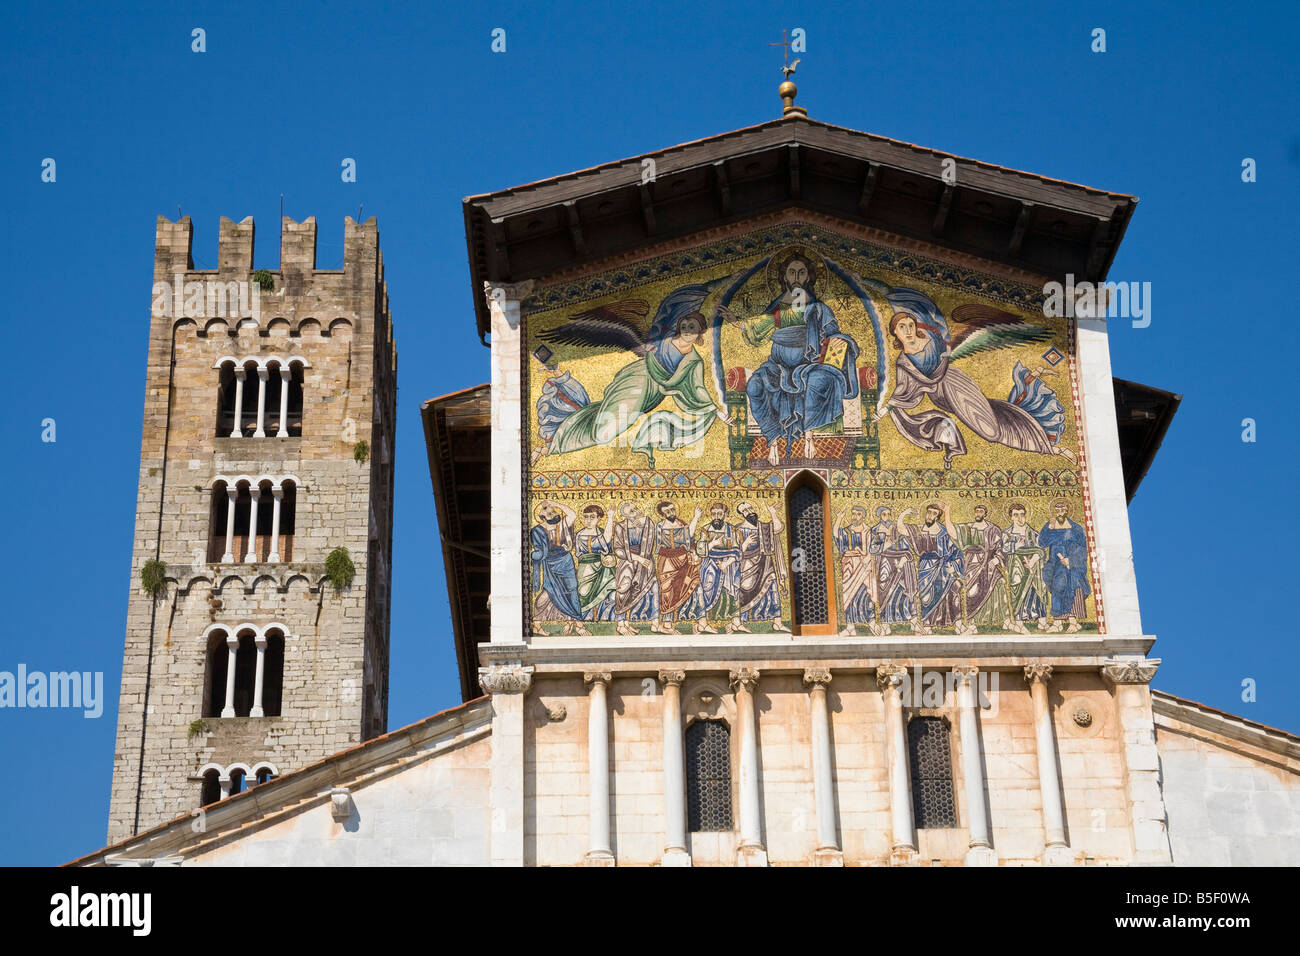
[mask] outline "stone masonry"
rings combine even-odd
[[[108,839],[111,844],[199,807],[203,767],[268,762],[282,774],[381,734],[387,723],[396,357],[376,221],[345,221],[345,261],[339,272],[316,269],[316,220],[282,220],[281,269],[272,271],[273,288],[260,290],[257,316],[213,301],[205,289],[229,283],[253,283],[254,220],[221,220],[218,269],[194,270],[191,221],[159,218],[138,495]],[[282,624],[285,640],[281,715],[260,717],[203,717],[211,680],[207,630],[215,624],[234,626]],[[291,559],[277,562],[211,561],[210,539],[226,530],[215,527],[214,481],[238,476],[293,480],[297,491]],[[219,365],[228,355],[242,362],[301,357],[304,366],[302,436],[277,438],[271,422],[264,437],[229,437],[218,429]],[[324,574],[325,557],[336,547],[346,547],[357,569],[351,585],[337,594]],[[155,556],[166,564],[166,590],[155,602],[141,587],[141,570]],[[364,440],[370,455],[359,462],[353,451]],[[166,308],[165,287],[183,292]],[[258,389],[257,377],[250,374],[244,387]]]

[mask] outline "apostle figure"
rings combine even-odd
[[[774,467],[778,462],[778,439],[785,438],[788,458],[794,458],[793,445],[803,437],[802,457],[810,460],[815,454],[811,432],[841,418],[844,400],[858,397],[856,365],[859,347],[853,338],[841,332],[832,309],[816,297],[817,272],[812,257],[796,251],[778,264],[782,292],[770,303],[764,316],[741,326],[743,336],[750,345],[760,345],[770,337],[772,343],[769,358],[750,376],[746,385],[751,415],[767,440],[769,461]]]
[[[963,553],[964,573],[968,622],[976,626],[1000,627],[1018,633],[1027,633],[1024,626],[1011,618],[1006,579],[1002,528],[987,519],[988,508],[981,504],[973,507],[974,521],[957,525],[958,543]]]
[[[858,624],[868,627],[874,635],[882,630],[876,620],[879,603],[879,584],[878,557],[871,549],[871,529],[867,522],[867,509],[860,505],[851,507],[851,520],[845,525],[845,513],[842,509],[837,515],[832,529],[836,547],[840,554],[844,613],[847,625],[842,636],[856,636]]]
[[[661,517],[656,529],[657,558],[656,567],[660,593],[660,617],[652,626],[652,631],[663,634],[679,634],[673,624],[681,608],[690,598],[699,584],[699,559],[692,547],[695,528],[701,513],[697,506],[689,526],[678,518],[675,502],[666,500],[658,502],[656,509]]]
[[[961,581],[963,574],[963,555],[956,543],[957,535],[952,523],[948,503],[935,501],[925,505],[923,524],[919,525],[905,525],[907,515],[916,513],[915,509],[907,508],[899,515],[899,530],[916,555],[917,595],[921,622],[927,630],[936,626],[954,626],[958,634],[974,633],[975,629],[964,620],[961,611]]]
[[[743,520],[734,527],[740,543],[740,568],[738,593],[741,618],[745,623],[770,622],[773,631],[789,633],[790,629],[783,622],[781,595],[785,589],[784,551],[779,538],[784,526],[774,506],[768,505],[769,521],[764,523],[752,502],[742,500],[736,508]]]
[[[887,634],[890,630],[889,625],[896,623],[910,623],[915,634],[927,633],[919,618],[915,553],[909,545],[909,530],[900,517],[895,522],[892,510],[887,505],[876,508],[877,524],[871,528],[871,553],[878,555],[880,607],[880,618]]]
[[[1058,632],[1062,631],[1061,618],[1069,618],[1065,632],[1073,633],[1081,630],[1079,619],[1086,617],[1086,599],[1091,592],[1088,580],[1087,553],[1087,541],[1084,528],[1068,517],[1069,505],[1065,499],[1055,499],[1052,504],[1053,517],[1039,531],[1039,544],[1048,551],[1044,567],[1044,582],[1052,598],[1052,624],[1048,631]]]
[[[532,590],[535,597],[533,618],[535,633],[539,636],[548,636],[541,622],[563,621],[562,634],[590,636],[582,622],[583,612],[579,596],[576,568],[572,551],[575,545],[574,530],[575,514],[572,509],[553,501],[544,501],[536,509],[537,524],[530,531],[532,582]]]
[[[1007,507],[1011,523],[1004,531],[1002,548],[1008,572],[1008,597],[1013,621],[1020,626],[1012,628],[1019,633],[1027,633],[1023,621],[1034,621],[1040,631],[1048,628],[1047,613],[1050,596],[1044,583],[1043,570],[1046,551],[1040,545],[1038,533],[1027,523],[1027,509],[1023,503],[1013,502]]]
[[[740,621],[738,597],[740,552],[738,540],[730,523],[726,520],[729,508],[721,502],[716,502],[709,507],[710,519],[697,533],[695,548],[700,560],[698,586],[682,610],[681,618],[693,618],[692,633],[719,633],[716,625],[725,624],[726,633],[750,632]]]
[[[635,504],[627,501],[618,508],[623,520],[614,525],[611,540],[611,550],[617,561],[615,580],[613,615],[618,633],[625,636],[636,636],[637,632],[632,622],[658,622],[659,588],[654,561],[655,529],[651,518],[642,515]]]
[[[598,504],[589,504],[582,511],[583,527],[575,533],[576,574],[580,606],[587,621],[607,621],[612,619],[616,560],[612,552],[610,537],[614,517],[611,511],[604,529],[600,529],[600,521],[606,517],[605,510]]]

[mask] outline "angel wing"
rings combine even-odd
[[[964,327],[952,338],[950,360],[954,361],[980,352],[991,351],[1050,340],[1053,335],[1052,331],[1029,323],[1019,316],[993,307],[977,303],[967,303],[956,307],[949,312],[949,317]]]
[[[646,350],[645,338],[640,326],[649,311],[648,303],[639,299],[628,299],[584,311],[574,316],[565,324],[557,328],[539,331],[538,337],[551,344],[569,344],[596,349],[620,348],[644,357]]]

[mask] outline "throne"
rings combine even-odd
[[[785,465],[809,466],[814,465],[859,470],[879,468],[879,441],[877,424],[871,418],[879,396],[876,370],[872,367],[861,367],[857,369],[860,396],[844,401],[839,430],[829,427],[811,431],[814,457],[805,459],[803,441],[796,442],[794,449],[786,448],[786,439],[778,439],[780,460]],[[753,370],[734,366],[726,372],[725,402],[732,422],[728,432],[732,470],[770,469],[768,442],[752,418],[746,387]]]

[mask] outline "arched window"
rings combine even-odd
[[[916,828],[930,828],[955,827],[957,822],[953,784],[949,724],[944,717],[918,716],[911,719],[907,729],[912,792]]]
[[[259,785],[266,783],[274,779],[278,775],[276,769],[270,764],[263,763],[254,768],[256,784]]]
[[[813,474],[804,471],[787,486],[786,497],[789,519],[790,566],[792,579],[793,629],[795,634],[835,634],[834,603],[831,599],[833,582],[830,574],[827,487]]]
[[[216,628],[209,632],[207,640],[207,679],[205,683],[204,717],[215,718],[221,716],[226,700],[227,674],[229,669],[228,632],[223,628]]]
[[[213,563],[275,563],[293,560],[296,513],[296,478],[288,476],[278,481],[265,477],[255,480],[248,478],[228,479],[220,476],[213,482],[208,553],[208,562]]]
[[[286,360],[273,356],[264,360],[252,358],[239,359],[227,355],[217,363],[218,381],[216,436],[221,437],[299,437],[302,429],[305,360],[297,355]]]
[[[222,798],[220,781],[221,771],[215,768],[207,770],[202,777],[201,792],[198,806],[205,806],[217,802]]]
[[[271,365],[268,377],[265,423],[266,434],[281,437],[300,437],[302,433],[303,405],[303,365],[300,359],[292,364],[273,360],[276,364]]]
[[[277,717],[281,715],[286,629],[277,624],[261,629],[249,623],[234,628],[215,626],[207,634],[207,673],[203,707],[205,717]]]
[[[238,767],[232,767],[229,771],[230,786],[229,789],[229,795],[234,795],[243,792],[246,788],[246,774],[244,770]]]
[[[732,829],[732,815],[730,761],[730,735],[728,725],[720,720],[695,720],[687,729],[685,735],[688,818],[691,832],[724,831]]]
[[[278,627],[266,628],[263,667],[262,700],[263,716],[276,717],[281,716],[285,643],[284,631]]]

